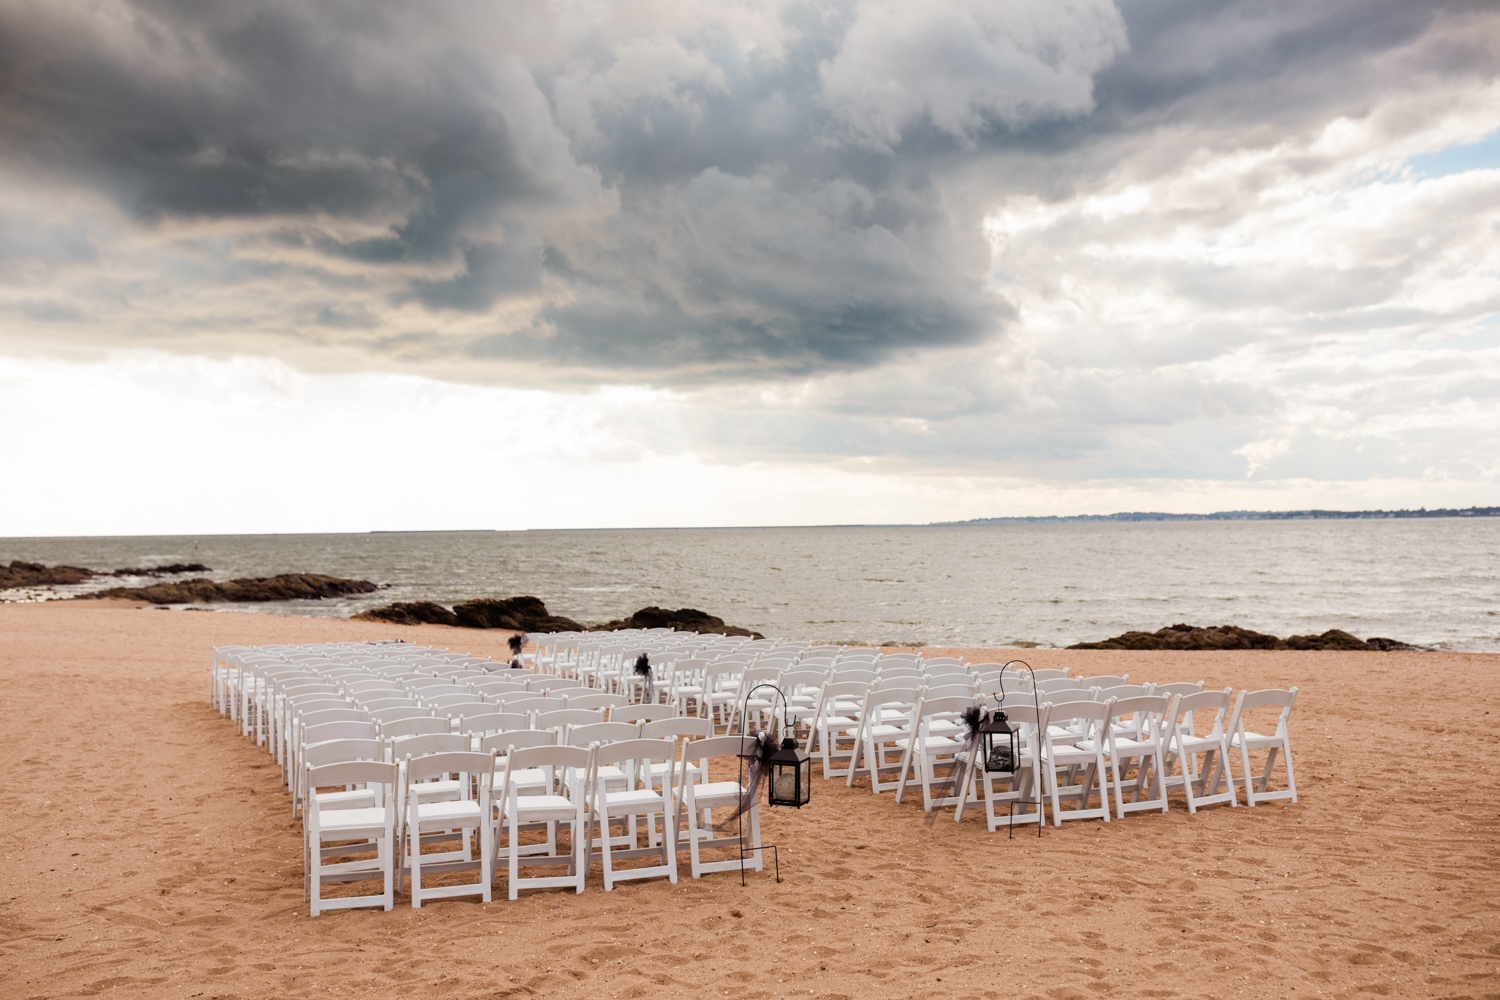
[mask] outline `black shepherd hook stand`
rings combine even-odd
[[[790,732],[790,726],[785,692],[780,689],[778,685],[768,682],[761,682],[753,687],[746,694],[740,711],[741,737],[747,736],[748,714],[748,704],[751,697],[755,692],[763,688],[771,688],[780,695],[783,714],[783,732]],[[745,868],[745,860],[747,855],[756,851],[769,849],[772,853],[775,867],[775,881],[780,884],[778,845],[762,845],[758,848],[747,848],[744,843],[744,809],[738,815],[738,836],[740,844],[740,866],[742,881],[742,887],[746,885]],[[743,753],[740,757],[738,785],[744,787],[744,758]]]
[[[1000,676],[1000,690],[997,699],[997,710],[1003,710],[1005,698],[1004,675],[1015,663],[1025,667],[1031,675],[1035,709],[1039,726],[1041,721],[1039,697],[1033,668],[1026,661],[1014,659],[1005,663]],[[1038,820],[1038,837],[1042,838],[1042,828],[1045,824],[1045,816],[1042,803],[1041,766],[1037,768],[1038,786],[1037,792]],[[1009,804],[1009,840],[1014,838],[1014,810],[1019,801],[1019,797]],[[1037,744],[1034,750],[1037,756],[1037,764],[1041,765],[1041,747],[1043,734],[1038,730],[1036,736]],[[1018,766],[1013,762],[1012,766]]]

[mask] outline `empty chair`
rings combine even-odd
[[[939,799],[934,796],[937,767],[948,767],[950,779],[957,777],[954,769],[965,763],[957,756],[963,740],[954,734],[957,727],[951,726],[934,731],[932,722],[958,720],[965,710],[976,705],[972,694],[933,698],[924,695],[917,705],[909,732],[893,740],[903,753],[896,779],[896,802],[901,803],[908,782],[914,776],[921,786],[924,811],[930,811],[936,806],[956,803],[963,791],[959,789],[950,790],[948,797]]]
[[[1231,748],[1239,751],[1243,770],[1241,778],[1233,780],[1244,786],[1248,805],[1253,807],[1258,802],[1280,799],[1297,800],[1288,728],[1288,722],[1298,689],[1294,686],[1288,690],[1269,689],[1252,692],[1241,691],[1233,710],[1229,731]],[[1246,713],[1261,707],[1280,708],[1274,731],[1267,736],[1246,729]],[[1287,788],[1277,791],[1266,791],[1278,754],[1283,757]],[[1265,751],[1267,755],[1260,777],[1252,777],[1250,751]]]
[[[677,750],[673,740],[636,738],[600,745],[594,750],[595,768],[592,805],[592,821],[597,824],[600,836],[600,852],[605,890],[612,891],[615,881],[666,876],[671,884],[677,881],[677,856],[676,824],[669,819],[675,814],[672,786],[666,782],[658,791],[647,778],[653,765],[670,765]],[[656,857],[658,864],[616,871],[614,864],[617,860]],[[651,834],[647,846],[639,846],[636,820],[643,817]],[[611,835],[612,823],[621,826],[620,836]],[[659,837],[654,834],[659,817],[664,835]]]
[[[434,754],[406,759],[405,838],[410,850],[406,860],[410,869],[412,907],[420,907],[425,900],[477,894],[486,902],[490,902],[494,853],[490,817],[491,778],[495,763],[494,753],[459,752]],[[456,773],[466,793],[474,776],[475,795],[429,801],[416,792],[425,779]],[[426,887],[422,883],[424,871],[430,875],[478,869],[479,882]],[[422,854],[421,844],[443,840],[457,840],[457,849],[438,855]]]
[[[317,917],[326,909],[380,906],[386,911],[393,908],[395,882],[396,796],[397,768],[395,764],[369,760],[333,763],[309,769],[306,776],[309,789],[358,786],[379,791],[380,804],[357,808],[322,808],[317,795],[310,797],[304,823],[306,883],[311,915]],[[321,893],[324,883],[353,881],[379,878],[381,893],[325,899]],[[368,853],[366,846],[375,844],[375,858],[324,862],[328,858],[346,857],[352,853]],[[344,846],[327,847],[330,841]]]
[[[682,773],[678,776],[677,808],[685,819],[692,877],[696,879],[707,873],[747,869],[762,870],[762,860],[758,798],[749,802],[740,820],[748,832],[717,836],[711,814],[714,809],[739,807],[745,790],[738,779],[731,781],[691,781],[686,765],[689,760],[711,761],[713,757],[748,759],[756,753],[756,741],[753,737],[724,736],[690,741],[683,744],[681,753]],[[732,848],[736,857],[719,861],[707,861],[702,858],[702,851],[715,848]]]
[[[1060,678],[1042,679],[1038,678],[1035,684],[1036,690],[1045,694],[1056,691],[1071,690],[1077,690],[1082,686],[1077,678]]]
[[[587,810],[586,793],[592,761],[591,750],[572,746],[541,746],[515,749],[508,756],[496,787],[498,816],[494,837],[499,851],[501,838],[508,866],[509,898],[515,901],[521,888],[572,888],[583,893],[588,866]],[[524,855],[520,837],[522,828],[540,823],[569,825],[570,851],[565,856],[554,851]],[[557,784],[538,794],[523,794],[519,777],[538,770],[558,774]],[[566,875],[520,878],[521,867],[534,866],[566,866]]]
[[[1119,721],[1105,728],[1105,752],[1115,804],[1115,815],[1120,818],[1133,811],[1158,810],[1165,814],[1169,809],[1166,787],[1166,747],[1162,737],[1172,699],[1164,696],[1148,695],[1110,700],[1112,719]],[[1136,772],[1134,782],[1129,781],[1129,773],[1133,768]],[[1079,750],[1087,744],[1080,743]]]
[[[818,702],[809,718],[809,733],[805,751],[820,758],[824,780],[837,776],[847,776],[855,754],[860,712],[865,698],[870,689],[870,683],[858,681],[840,682],[830,680],[824,685]]]
[[[1228,717],[1233,693],[1231,687],[1216,691],[1201,691],[1179,696],[1169,723],[1167,790],[1183,790],[1190,815],[1200,807],[1227,802],[1232,806],[1238,805],[1231,775],[1226,773],[1229,766]],[[1200,734],[1195,715],[1212,713],[1212,719]],[[1182,772],[1175,776],[1170,773],[1174,761]]]
[[[1110,821],[1109,795],[1104,754],[1105,731],[1109,723],[1112,704],[1088,701],[1046,706],[1048,726],[1042,737],[1042,769],[1050,794],[1054,825],[1060,826],[1065,819],[1100,819]],[[1088,803],[1096,794],[1099,799],[1098,807],[1090,807]],[[1061,802],[1073,803],[1073,808],[1064,812]],[[1064,742],[1059,732],[1067,734],[1068,742]],[[1072,744],[1082,742],[1083,748]]]
[[[854,779],[862,768],[870,774],[872,792],[876,794],[897,787],[903,749],[897,741],[910,734],[911,717],[922,691],[920,684],[903,684],[888,687],[883,686],[868,692],[860,714],[860,725],[856,732],[854,755],[846,775],[846,785],[852,787]],[[890,774],[890,781],[882,781],[882,774]]]
[[[1041,740],[1047,726],[1048,705],[1012,704],[1004,706],[1006,722],[1016,733],[1017,756],[1010,761],[1010,769],[990,770],[984,759],[975,761],[975,783],[981,787],[987,828],[991,833],[1003,826],[1013,834],[1015,826],[1036,822],[1039,828],[1046,822],[1043,798],[1046,782],[1041,764]],[[960,801],[955,811],[955,821],[962,821],[966,801]],[[982,743],[978,752],[983,753]]]
[[[1078,677],[1078,685],[1083,688],[1098,687],[1102,689],[1128,684],[1129,680],[1129,674],[1117,676],[1113,675],[1100,675],[1089,677]]]

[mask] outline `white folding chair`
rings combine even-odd
[[[742,766],[756,753],[756,741],[753,737],[721,736],[683,743],[676,807],[685,819],[692,878],[696,879],[707,873],[746,870],[762,871],[762,861],[758,801],[750,802],[741,819],[749,834],[717,835],[712,819],[712,811],[717,808],[733,808],[740,805],[745,790],[739,781],[689,781],[688,761],[698,760],[704,763],[706,776],[708,763],[715,757],[740,757]],[[701,856],[703,849],[731,848],[736,850],[736,858],[720,861],[704,861]]]
[[[605,891],[612,891],[616,881],[666,876],[673,885],[677,880],[677,848],[676,831],[670,820],[675,813],[672,785],[664,782],[659,791],[649,781],[649,769],[655,764],[671,764],[676,758],[675,740],[669,739],[630,739],[597,746],[594,753],[594,774],[590,839],[596,823],[600,837],[600,849],[597,854],[602,866]],[[660,864],[619,870],[614,867],[617,860],[658,857]],[[644,818],[652,835],[648,847],[637,846],[637,818]],[[624,787],[611,779],[608,772],[625,775]],[[659,838],[654,835],[658,817],[666,834]],[[622,828],[619,837],[611,835],[611,824],[618,824]]]
[[[1127,698],[1109,698],[1112,719],[1120,723],[1106,726],[1104,732],[1107,776],[1114,795],[1115,815],[1122,818],[1129,812],[1148,810],[1170,811],[1166,788],[1166,745],[1162,735],[1170,715],[1173,697],[1146,695]],[[1133,768],[1135,775],[1128,802],[1124,795],[1128,774]],[[1087,744],[1079,743],[1078,748],[1083,750]]]
[[[962,736],[956,736],[952,724],[967,709],[978,703],[972,694],[955,696],[923,697],[917,702],[909,732],[895,739],[894,744],[903,750],[896,781],[896,803],[902,802],[907,783],[915,775],[921,786],[924,811],[930,812],[934,807],[958,803],[963,793],[963,789],[953,789],[950,794],[940,799],[933,795],[937,767],[947,766],[953,778],[955,768],[965,765],[958,755],[963,742]],[[934,731],[935,722],[946,722],[950,725]]]
[[[1110,822],[1109,794],[1104,754],[1105,732],[1110,720],[1112,704],[1088,701],[1059,704],[1044,704],[1048,723],[1042,739],[1042,769],[1050,794],[1054,825],[1060,826],[1065,819],[1099,819]],[[1089,808],[1088,803],[1096,794],[1099,799],[1098,807]],[[1073,803],[1073,808],[1065,811],[1060,807],[1063,801]]]
[[[1229,765],[1228,719],[1233,691],[1227,687],[1220,691],[1201,691],[1179,696],[1169,721],[1167,789],[1184,791],[1190,814],[1196,813],[1198,807],[1226,802],[1233,806],[1238,806],[1232,775],[1226,772]],[[1213,713],[1213,720],[1202,734],[1196,733],[1195,716],[1197,712]],[[1170,773],[1173,762],[1180,767],[1181,773],[1175,776]]]
[[[983,756],[983,745],[978,748],[979,759],[974,764],[976,781],[982,785],[986,822],[989,833],[1006,826],[1013,834],[1015,826],[1031,823],[1045,824],[1043,797],[1046,784],[1042,767],[1041,741],[1047,726],[1048,704],[1004,704],[1007,724],[1017,731],[1018,756],[1012,761],[1012,771],[988,771]],[[962,820],[966,801],[960,801],[955,808],[955,822]]]
[[[495,842],[499,851],[499,830],[504,828],[509,884],[509,898],[515,901],[521,888],[571,888],[582,894],[588,869],[588,791],[593,749],[568,746],[542,746],[514,749],[508,754],[498,788]],[[553,851],[523,855],[521,829],[541,823],[570,825],[570,850],[566,856]],[[538,794],[523,794],[519,777],[540,770],[549,775],[548,789]],[[567,866],[567,875],[520,877],[520,868],[527,866]]]
[[[824,779],[849,775],[857,749],[857,734],[860,726],[859,717],[865,697],[870,691],[870,681],[852,681],[840,682],[831,680],[825,683],[810,719],[808,741],[805,748],[808,753],[819,757]]]
[[[410,869],[412,907],[419,908],[425,900],[478,894],[489,903],[493,876],[493,848],[490,815],[491,782],[495,763],[494,753],[461,752],[412,757],[405,759],[406,783],[406,841],[410,848],[407,860]],[[423,778],[437,777],[441,779],[457,771],[462,792],[460,798],[425,801],[416,791]],[[426,887],[421,884],[424,871],[432,874],[478,869],[479,882]],[[462,859],[429,862],[421,850],[422,842],[440,839],[459,841],[459,848],[439,855],[445,858],[462,853]]]
[[[867,772],[871,780],[871,790],[875,795],[898,787],[903,749],[898,741],[911,735],[911,719],[917,702],[921,699],[923,690],[919,683],[903,683],[898,686],[879,688],[868,692],[861,712],[856,737],[854,754],[846,776],[846,786],[852,787],[855,777],[862,771]],[[885,774],[890,774],[890,780],[881,780]]]
[[[306,786],[310,789],[359,785],[380,790],[381,804],[360,808],[323,809],[318,794],[310,795],[304,823],[306,884],[311,916],[319,916],[323,910],[375,906],[388,910],[393,908],[395,879],[394,866],[396,832],[395,789],[397,778],[396,764],[366,760],[335,763],[308,769]],[[321,892],[325,883],[377,879],[383,884],[380,894],[327,898]],[[350,853],[368,853],[366,849],[373,841],[376,857],[324,863],[325,858],[347,857]],[[342,846],[326,846],[332,841]]]
[[[1253,806],[1260,802],[1282,799],[1297,800],[1288,727],[1288,722],[1298,689],[1294,686],[1288,690],[1269,689],[1252,692],[1241,691],[1234,708],[1229,729],[1231,748],[1239,750],[1243,769],[1241,778],[1231,780],[1244,786],[1248,805]],[[1266,706],[1281,708],[1273,734],[1265,735],[1246,729],[1245,713]],[[1287,787],[1278,791],[1266,791],[1279,752],[1283,758]],[[1264,751],[1268,754],[1260,777],[1252,777],[1250,751]]]

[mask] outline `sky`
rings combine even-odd
[[[1491,3],[1019,0],[651,2],[0,0],[0,468],[0,536],[919,522],[1013,515],[1500,504],[1500,9]]]

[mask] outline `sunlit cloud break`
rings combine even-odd
[[[8,467],[48,472],[46,488],[7,492],[0,511],[12,534],[116,530],[312,530],[346,525],[273,489],[266,504],[163,511],[152,485],[241,468],[348,480],[382,461],[442,462],[482,495],[426,502],[398,486],[370,500],[368,527],[884,522],[1140,509],[1451,506],[1496,503],[1500,437],[1500,14],[1489,4],[835,3],[464,5],[0,1],[0,406]],[[107,472],[124,497],[104,515],[76,492]]]

